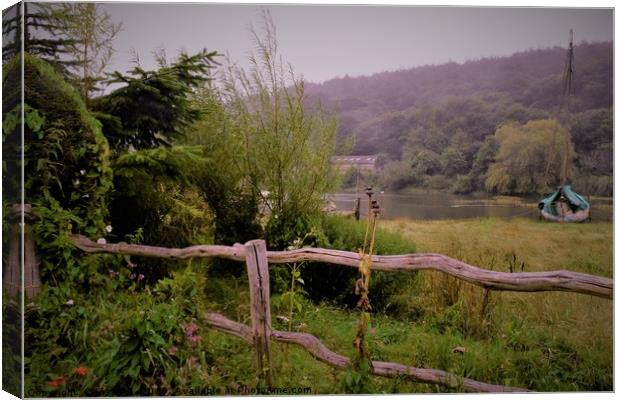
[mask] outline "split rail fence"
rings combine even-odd
[[[299,345],[305,349],[317,360],[340,369],[347,369],[351,364],[350,359],[329,349],[316,336],[306,333],[273,330],[271,321],[268,265],[306,261],[328,263],[358,268],[360,258],[359,253],[319,248],[305,248],[288,251],[268,251],[264,240],[252,240],[243,245],[237,243],[233,246],[199,245],[181,249],[127,244],[98,244],[81,235],[74,235],[71,240],[75,246],[88,253],[111,253],[179,260],[201,257],[216,257],[239,261],[245,261],[249,280],[251,308],[251,326],[242,324],[215,313],[207,313],[204,317],[205,323],[212,328],[239,337],[254,346],[258,375],[271,387],[272,379],[270,340]],[[372,269],[382,271],[407,271],[430,270],[439,271],[487,289],[525,292],[542,291],[568,291],[613,299],[613,279],[563,270],[558,271],[509,273],[492,271],[476,267],[440,254],[425,253],[387,256],[372,256]],[[371,374],[387,377],[407,377],[416,381],[462,389],[473,392],[525,392],[529,389],[490,384],[460,377],[441,370],[418,368],[390,362],[372,361]]]

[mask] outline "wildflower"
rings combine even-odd
[[[145,276],[143,274],[139,274],[137,277],[137,281],[141,281],[144,280]]]
[[[52,380],[47,382],[47,385],[53,388],[54,389],[58,389],[63,383],[64,385],[65,377],[62,375]]]
[[[74,305],[74,300],[71,299],[69,300],[64,304],[70,306]]]
[[[113,279],[114,278],[118,276],[118,272],[117,272],[113,270],[109,269],[108,272],[109,277]]]
[[[196,324],[192,323],[190,323],[184,326],[185,333],[188,338],[192,336],[194,336],[194,334],[199,328]]]
[[[82,169],[78,172],[80,172],[80,175],[84,175],[86,171],[83,169]]]
[[[188,340],[192,343],[195,344],[200,342],[202,338],[201,337],[200,335],[196,336],[188,336]]]
[[[169,348],[168,353],[171,356],[175,356],[178,350],[179,349],[175,346],[173,346]]]
[[[130,277],[130,279],[133,279],[131,280],[135,279],[136,275],[135,274],[131,274]]]
[[[132,269],[136,267],[138,265],[136,264],[135,264],[128,260],[127,263],[127,267],[130,269]]]
[[[106,244],[106,240],[103,238],[98,238],[97,240],[97,244]]]
[[[77,375],[83,377],[87,375],[89,371],[89,369],[85,367],[77,367],[72,371]]]
[[[106,232],[111,233],[113,229],[114,228],[110,225],[107,225],[105,228]]]

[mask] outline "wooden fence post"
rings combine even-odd
[[[264,240],[253,240],[245,243],[246,261],[250,291],[252,331],[258,369],[260,378],[264,379],[269,387],[272,387],[272,377],[270,343],[270,339],[272,330],[270,308],[270,298],[268,264],[266,244]]]
[[[32,208],[30,204],[14,204],[7,218],[10,224],[9,252],[3,279],[6,290],[7,289],[10,296],[15,297],[23,289],[26,297],[31,299],[40,291],[41,283],[39,268],[36,258],[34,240],[31,229],[28,223],[31,216],[31,210]],[[21,219],[22,212],[25,220],[24,232],[22,244]],[[24,255],[24,265],[22,265],[21,250],[23,244]],[[21,275],[23,270],[24,277],[24,288],[20,288],[22,284]]]

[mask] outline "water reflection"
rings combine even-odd
[[[433,220],[490,217],[508,218],[519,217],[538,219],[538,210],[536,206],[538,198],[525,199],[515,198],[507,198],[497,199],[490,197],[478,197],[436,192],[422,192],[424,193],[406,194],[376,193],[373,197],[379,201],[382,207],[381,219],[391,219],[404,218],[422,220]],[[334,193],[326,197],[334,203],[338,211],[353,211],[357,195],[353,193]],[[593,202],[593,207],[595,219],[607,220],[611,218],[611,200],[605,201],[600,200]],[[360,194],[362,201],[362,214],[365,214],[367,201],[365,194]],[[596,205],[602,203],[608,203],[608,207],[597,209]]]

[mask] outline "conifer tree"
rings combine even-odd
[[[70,69],[72,79],[75,83],[87,104],[89,99],[98,89],[97,84],[105,79],[104,74],[114,52],[113,41],[122,28],[122,23],[116,23],[112,22],[108,13],[102,10],[95,3],[62,3],[50,8],[50,14],[54,23],[50,31],[56,37],[61,37],[69,40],[65,47],[68,59],[72,61]]]
[[[68,67],[74,65],[75,61],[64,56],[68,53],[68,47],[74,43],[74,39],[56,36],[53,32],[60,27],[50,4],[22,2],[15,5],[3,11],[3,38],[7,38],[7,42],[1,50],[4,63],[22,52],[22,30],[24,51],[44,60],[55,67],[66,76],[68,75]]]
[[[182,54],[172,65],[164,65],[156,70],[145,70],[137,66],[126,75],[117,71],[111,74],[111,83],[119,83],[125,85],[107,95],[94,99],[92,103],[93,109],[98,112],[97,116],[104,126],[103,130],[111,146],[118,150],[132,148],[137,150],[157,147],[161,145],[171,145],[174,140],[182,136],[184,128],[200,117],[200,110],[190,102],[191,93],[201,85],[211,80],[210,71],[215,65],[216,52],[209,52],[205,49],[194,55]]]

